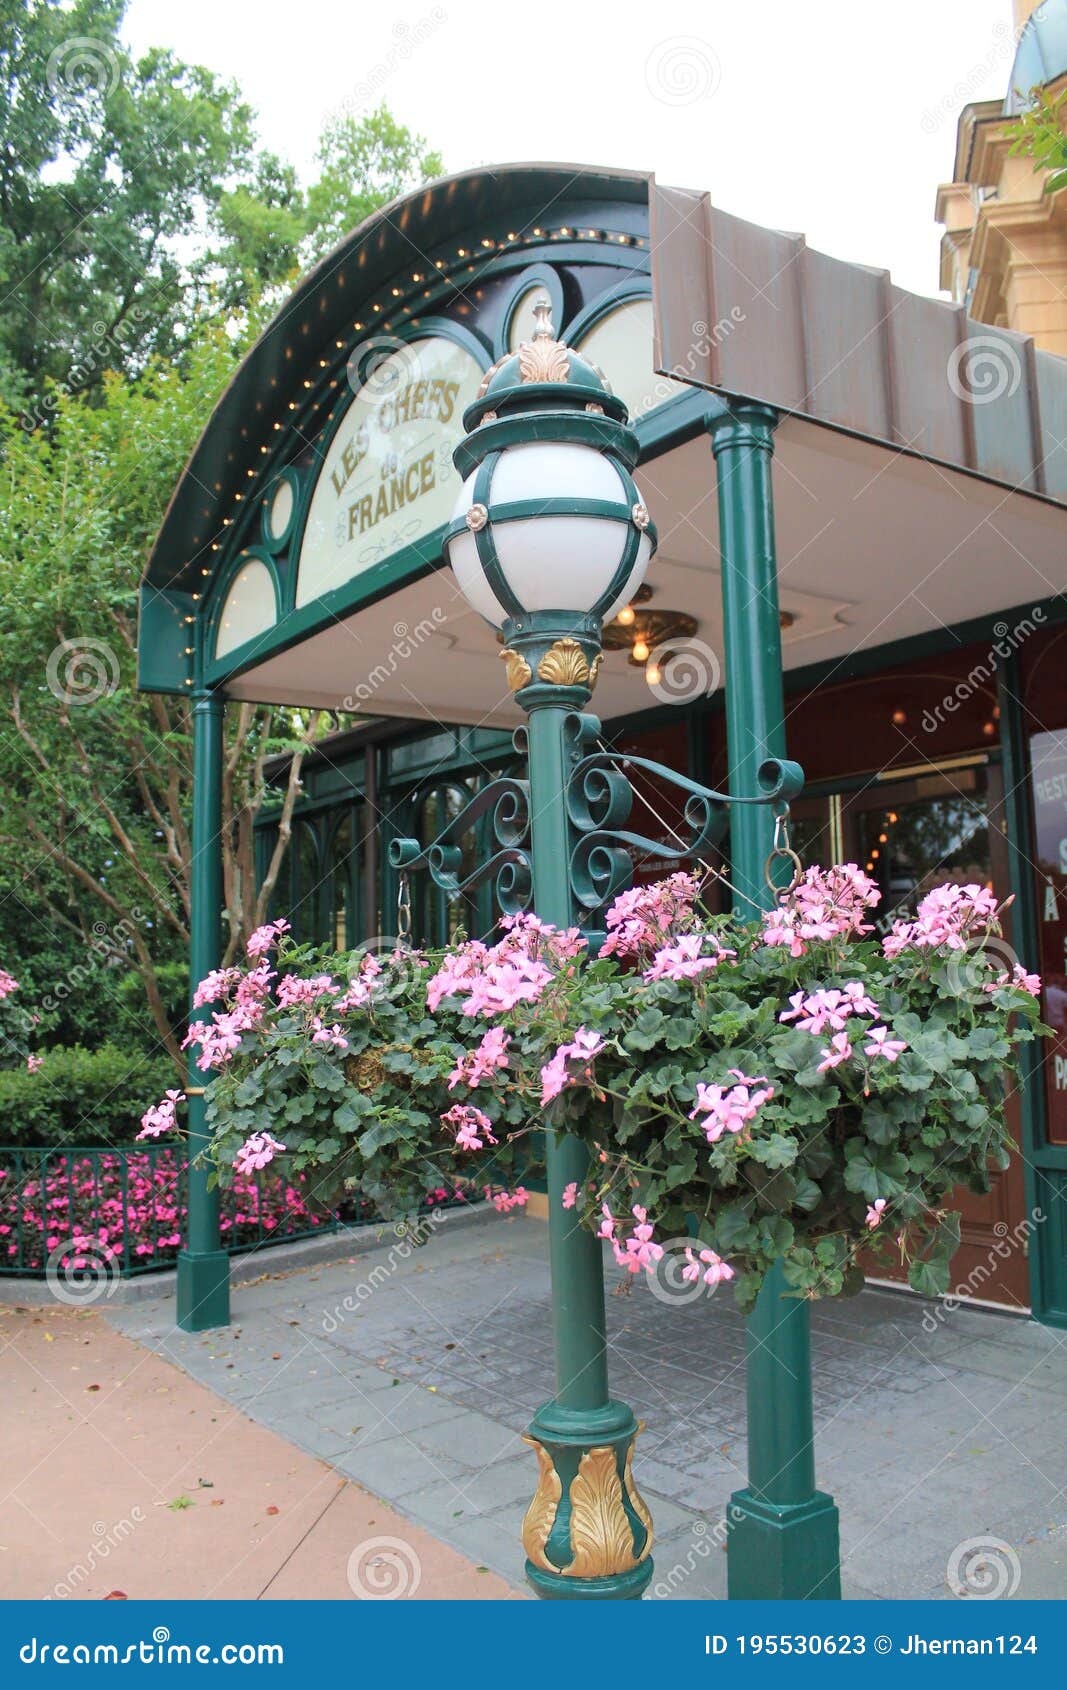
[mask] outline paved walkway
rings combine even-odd
[[[526,1219],[470,1214],[409,1256],[385,1243],[339,1264],[268,1278],[234,1292],[234,1326],[199,1336],[175,1332],[171,1303],[112,1309],[109,1320],[292,1444],[377,1494],[408,1521],[405,1532],[427,1531],[519,1589],[523,1585],[519,1526],[536,1478],[533,1456],[518,1438],[533,1409],[553,1391],[544,1224]],[[951,1597],[945,1570],[959,1545],[993,1536],[1010,1584],[1018,1557],[1018,1597],[1067,1597],[1067,1333],[976,1309],[945,1311],[902,1294],[872,1290],[851,1302],[815,1304],[813,1316],[819,1479],[841,1508],[846,1595]],[[610,1268],[608,1305],[613,1387],[649,1423],[634,1468],[656,1524],[654,1597],[724,1597],[725,1563],[718,1529],[730,1492],[745,1480],[743,1326],[728,1292],[668,1305]]]
[[[378,1596],[398,1587],[422,1598],[506,1599],[511,1593],[502,1579],[421,1531],[337,1471],[258,1424],[166,1360],[116,1332],[96,1310],[77,1312],[0,1307],[0,1371],[4,1380],[0,1429],[0,1599],[137,1598],[352,1598],[359,1591]]]

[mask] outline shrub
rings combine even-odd
[[[81,1046],[46,1046],[39,1068],[30,1073],[25,1067],[0,1069],[0,1143],[27,1146],[73,1145],[102,1146],[130,1144],[137,1135],[146,1087],[152,1093],[174,1083],[174,1065],[164,1054],[147,1058],[144,1053],[107,1044],[91,1051]]]

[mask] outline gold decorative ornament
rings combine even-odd
[[[538,1440],[524,1434],[523,1440],[534,1449],[539,1465],[538,1485],[525,1516],[522,1529],[522,1542],[527,1557],[532,1564],[542,1570],[555,1573],[560,1571],[548,1561],[544,1549],[553,1527],[562,1492],[562,1485],[549,1454]]]
[[[566,1567],[557,1567],[547,1558],[546,1545],[556,1524],[563,1487],[549,1452],[539,1440],[525,1434],[523,1440],[534,1449],[539,1465],[538,1485],[523,1522],[522,1541],[528,1560],[539,1569],[567,1577],[591,1579],[626,1573],[646,1559],[651,1552],[653,1535],[651,1516],[632,1479],[632,1462],[636,1438],[645,1427],[641,1421],[626,1450],[623,1475],[620,1480],[617,1451],[614,1445],[595,1446],[584,1452],[568,1494],[570,1513],[568,1527],[572,1559]],[[635,1530],[625,1501],[644,1528],[645,1538],[639,1555],[635,1550]]]
[[[600,670],[604,655],[602,651],[598,651],[592,663],[589,667],[588,685],[591,691],[595,686]]]
[[[628,1448],[625,1461],[624,1476],[625,1489],[633,1509],[644,1526],[647,1534],[644,1548],[639,1559],[643,1560],[651,1551],[653,1536],[653,1524],[651,1514],[633,1479],[632,1469],[636,1438],[646,1429],[646,1422],[640,1420],[637,1424],[637,1431]]]
[[[541,658],[537,667],[538,678],[548,683],[563,686],[587,686],[590,682],[590,667],[582,647],[576,640],[569,636],[556,641]]]
[[[467,527],[471,532],[476,533],[485,528],[489,518],[488,508],[483,504],[475,503],[469,509],[465,519]]]
[[[567,382],[570,374],[570,354],[564,342],[557,340],[550,320],[551,304],[547,297],[542,296],[534,302],[533,312],[536,325],[532,340],[521,344],[518,351],[520,378],[522,383]]]
[[[480,399],[484,396],[494,376],[506,361],[507,354],[495,362],[486,370],[477,392],[476,398]]]
[[[510,648],[505,648],[498,654],[506,664],[506,672],[509,688],[514,692],[528,684],[532,679],[532,671],[528,662],[521,653]]]
[[[631,512],[631,519],[638,530],[643,531],[648,528],[650,521],[650,516],[647,508],[642,502],[638,502],[633,505]]]

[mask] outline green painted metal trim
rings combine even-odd
[[[1027,970],[1040,970],[1040,943],[1034,869],[1036,854],[1031,802],[1032,780],[1026,718],[1019,661],[1015,652],[999,662],[997,678],[1003,764],[1004,806],[1011,889],[1013,894],[1012,935],[1016,951]],[[1039,1169],[1048,1148],[1047,1113],[1041,1046],[1037,1043],[1022,1047],[1020,1066],[1021,1111],[1025,1201],[1031,1218],[1038,1207]],[[1050,1306],[1067,1304],[1067,1284],[1059,1294],[1045,1279],[1054,1273],[1057,1254],[1039,1237],[1028,1259],[1032,1310],[1038,1319],[1044,1318]],[[1063,1147],[1063,1166],[1067,1168],[1067,1147]]]
[[[190,593],[159,589],[146,584],[139,588],[139,617],[137,655],[137,684],[138,690],[181,695],[192,685],[195,665],[197,604]],[[191,645],[194,649],[192,655],[185,649]]]
[[[221,958],[222,866],[221,836],[224,739],[224,704],[219,696],[201,692],[194,700],[192,716],[194,773],[190,873],[190,1006],[196,984],[218,966]],[[177,1321],[183,1330],[200,1331],[229,1323],[229,1259],[220,1242],[220,1208],[218,1187],[209,1188],[210,1168],[203,1159],[211,1143],[202,1088],[206,1077],[196,1064],[198,1047],[189,1047],[189,1093],[186,1106],[188,1154],[187,1247],[179,1256],[177,1268]],[[194,1013],[203,1016],[209,1012],[203,1008]]]
[[[232,658],[239,658],[246,647],[253,648],[277,628],[284,614],[285,589],[278,559],[264,544],[246,547],[230,559],[213,583],[200,617],[205,665],[214,668],[219,665],[228,665]],[[275,621],[272,627],[244,642],[220,659],[215,658],[215,648],[221,619],[229,592],[238,574],[249,561],[261,562],[267,569],[274,588]]]
[[[305,483],[307,479],[294,464],[289,464],[279,471],[259,496],[261,543],[273,555],[284,554],[298,525],[302,520],[302,502]],[[280,535],[273,535],[270,528],[270,508],[278,492],[279,484],[284,482],[289,485],[292,495],[292,504],[289,517]]]
[[[608,416],[580,409],[567,409],[558,404],[550,408],[514,413],[479,425],[458,444],[452,457],[462,479],[469,477],[487,454],[509,447],[540,442],[584,445],[616,458],[632,469],[640,451],[637,437],[629,426]],[[578,392],[575,388],[565,389],[562,384],[529,384],[524,391],[535,403],[538,389],[542,389],[542,396],[558,400],[563,392]]]

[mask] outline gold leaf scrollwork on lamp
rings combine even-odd
[[[541,295],[532,307],[536,325],[532,340],[521,343],[518,353],[520,377],[521,382],[567,382],[570,374],[570,354],[564,342],[557,340],[550,320],[551,306],[547,297]]]
[[[537,669],[538,678],[549,684],[564,686],[588,686],[591,680],[590,666],[581,645],[574,638],[566,637],[556,641],[540,658]]]
[[[526,1435],[523,1440],[533,1448],[539,1464],[538,1485],[524,1519],[522,1530],[522,1543],[528,1559],[535,1566],[548,1572],[559,1572],[545,1556],[545,1547],[553,1527],[562,1492],[562,1484],[549,1454],[538,1440]]]
[[[509,689],[514,692],[527,685],[532,679],[532,671],[525,657],[519,652],[510,648],[505,648],[498,654],[506,664],[506,672]]]
[[[646,1526],[646,1540],[639,1557],[635,1552],[634,1528],[625,1509],[615,1447],[610,1445],[591,1448],[581,1458],[578,1473],[570,1487],[571,1516],[570,1533],[574,1557],[566,1571],[571,1577],[599,1578],[628,1571],[650,1552],[651,1536]],[[627,1457],[627,1472],[632,1449]]]

